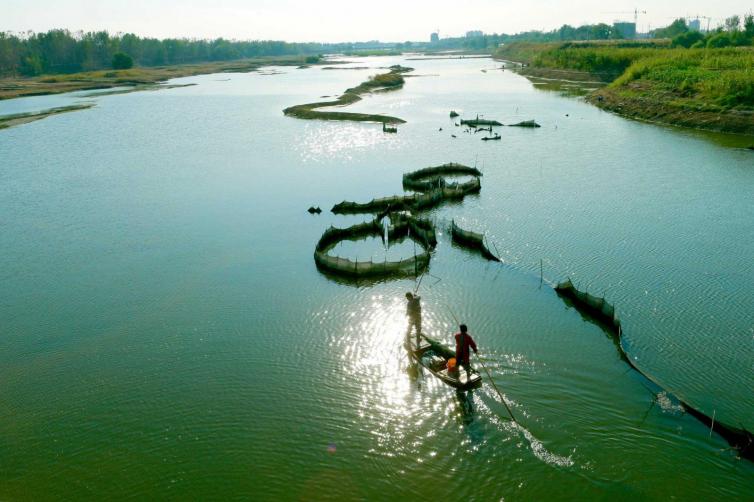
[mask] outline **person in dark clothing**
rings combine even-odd
[[[417,347],[420,343],[421,327],[421,310],[420,297],[416,296],[409,292],[405,294],[407,301],[407,316],[409,320],[408,330],[406,335],[407,339],[411,334],[412,328],[415,328],[416,333]]]
[[[478,353],[476,343],[468,332],[468,327],[464,324],[459,325],[460,332],[455,334],[456,348],[456,368],[461,365],[463,365],[467,374],[467,379],[470,372],[470,364],[469,359],[470,355],[469,348],[473,349],[475,353]]]

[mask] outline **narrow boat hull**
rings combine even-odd
[[[480,386],[482,382],[481,375],[472,367],[467,374],[465,367],[460,366],[458,371],[448,371],[447,364],[449,359],[455,357],[454,351],[437,341],[422,335],[418,343],[415,336],[408,337],[404,343],[412,361],[425,368],[431,373],[446,384],[460,390],[469,390]]]

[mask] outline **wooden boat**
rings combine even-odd
[[[382,126],[382,131],[386,133],[397,133],[397,128],[395,127],[387,127],[385,123],[383,121]]]
[[[435,340],[422,334],[418,345],[415,335],[410,335],[405,341],[406,348],[412,361],[423,367],[446,384],[460,390],[467,390],[481,386],[482,378],[478,371],[471,367],[468,376],[463,366],[459,366],[459,370],[449,372],[447,368],[448,360],[455,357],[455,351]]]
[[[495,136],[487,137],[483,137],[482,139],[483,141],[496,140],[500,140],[501,138],[502,137],[498,134],[493,135]]]

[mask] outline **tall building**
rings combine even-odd
[[[690,31],[701,31],[700,19],[694,19],[689,22],[688,25]]]
[[[439,35],[437,32],[433,32],[432,34],[431,32],[430,41],[431,43],[435,43],[439,42]]]
[[[636,23],[632,22],[614,22],[613,28],[620,33],[622,37],[628,39],[632,39],[636,38]]]

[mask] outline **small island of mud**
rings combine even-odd
[[[81,103],[83,104],[78,104],[53,108],[35,112],[31,112],[0,116],[0,129],[3,129],[28,123],[46,118],[53,115],[76,111],[87,109],[96,105],[93,103]]]
[[[391,67],[389,72],[373,76],[358,86],[346,90],[337,100],[302,104],[286,108],[282,112],[287,116],[291,116],[302,119],[336,120],[370,122],[380,122],[384,124],[399,123],[406,123],[400,118],[385,115],[345,112],[318,111],[317,108],[349,105],[362,100],[361,95],[370,92],[386,92],[402,88],[405,82],[402,74],[414,69],[396,65]]]

